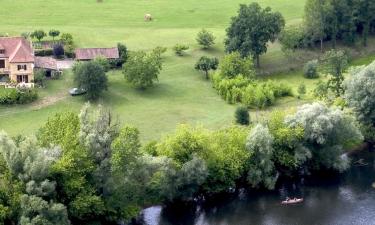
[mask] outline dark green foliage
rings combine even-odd
[[[198,70],[200,70],[206,73],[205,74],[206,79],[209,79],[209,71],[211,70],[215,70],[218,68],[219,60],[216,58],[211,58],[204,56],[202,56],[195,65],[195,69]]]
[[[53,49],[36,49],[34,52],[35,56],[42,56],[40,57],[47,56],[53,56],[54,52]]]
[[[318,68],[318,60],[312,60],[310,61],[309,61],[304,65],[303,70],[304,75],[306,78],[311,79],[317,78],[319,77]]]
[[[110,59],[109,61],[111,68],[121,68],[122,66],[127,60],[129,56],[128,50],[125,44],[119,43],[118,42],[117,46],[119,53],[119,58],[117,59]]]
[[[53,29],[49,31],[49,37],[50,35],[53,39],[54,41],[55,39],[55,38],[59,36],[60,35],[60,31],[58,30]]]
[[[34,30],[36,31],[32,32],[30,36],[32,37],[30,38],[34,38],[36,39],[40,42],[43,38],[47,36],[47,34],[42,30]]]
[[[258,3],[252,3],[248,5],[241,4],[238,13],[238,15],[232,18],[230,27],[226,30],[227,34],[227,38],[225,41],[226,51],[229,52],[238,51],[242,57],[247,57],[252,56],[256,61],[257,68],[259,66],[259,56],[267,52],[267,43],[271,41],[272,42],[276,40],[277,36],[285,25],[285,20],[279,12],[271,12],[271,8],[268,7],[264,9],[261,8]]]
[[[215,44],[215,39],[214,35],[210,32],[204,29],[203,29],[197,34],[197,38],[196,39],[199,45],[200,45],[204,48],[202,49],[207,49],[211,47],[211,46]]]
[[[78,88],[81,88],[87,91],[86,97],[90,100],[97,100],[101,95],[104,90],[107,90],[107,85],[108,80],[102,65],[94,61],[88,61],[90,62],[78,63],[73,66],[74,80]]]
[[[39,70],[34,70],[34,83],[37,85],[41,87],[45,87],[46,74],[45,70],[41,69],[37,69]]]
[[[158,80],[158,76],[162,68],[162,64],[160,56],[156,55],[153,53],[146,53],[142,51],[132,53],[123,67],[123,73],[126,80],[136,88],[144,89],[152,86],[154,82]]]
[[[36,89],[20,88],[9,88],[5,89],[0,88],[0,105],[24,104],[26,104],[35,101],[38,97],[38,93]]]
[[[249,125],[250,121],[250,116],[247,108],[243,106],[240,106],[239,108],[238,106],[235,112],[235,120],[237,124],[244,125]]]
[[[53,47],[53,54],[55,58],[63,58],[64,54],[64,46],[62,44],[58,43],[59,44],[55,44]]]

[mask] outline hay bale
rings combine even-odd
[[[152,19],[153,19],[151,14],[145,14],[144,16],[144,20],[147,21],[152,21]]]

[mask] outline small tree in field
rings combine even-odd
[[[53,39],[53,41],[56,40],[54,39],[60,35],[60,31],[58,30],[53,29],[49,31],[49,37],[50,35]]]
[[[110,64],[108,60],[106,60],[108,59],[102,56],[99,56],[95,58],[94,61],[101,65],[106,73],[107,72],[110,70]]]
[[[210,32],[204,29],[203,29],[197,34],[197,38],[196,39],[199,45],[200,45],[204,48],[202,49],[207,49],[213,45],[215,44],[215,38],[212,32]]]
[[[80,63],[76,64],[73,68],[74,76],[74,80],[78,87],[83,89],[87,91],[87,95],[86,95],[89,100],[97,100],[100,96],[104,90],[107,90],[107,77],[103,68],[98,62],[92,61],[88,61],[90,62]]]
[[[206,79],[209,79],[209,71],[212,70],[216,70],[218,67],[219,62],[217,58],[209,58],[205,56],[202,56],[195,65],[195,69],[198,70],[205,72]]]
[[[176,55],[181,56],[183,55],[183,52],[189,49],[189,46],[181,44],[176,44],[173,48],[174,52],[175,50]]]
[[[299,96],[297,97],[301,98],[305,93],[306,95],[306,87],[304,83],[303,83],[299,85],[298,88],[298,92]]]
[[[243,106],[241,106],[237,108],[235,112],[235,120],[237,124],[244,125],[249,125],[250,121],[250,118],[249,113],[247,108]]]
[[[340,51],[333,50],[326,52],[324,56],[323,57],[323,69],[326,73],[330,74],[330,77],[328,81],[328,87],[335,93],[336,97],[338,97],[342,94],[344,93],[344,89],[343,84],[344,78],[343,74],[346,69],[348,66],[348,58],[344,51]]]
[[[154,81],[158,81],[158,75],[162,67],[161,58],[157,55],[153,53],[148,54],[142,51],[138,51],[131,54],[127,61],[123,67],[123,72],[125,79],[135,87],[137,88],[144,89],[153,85]]]
[[[42,39],[48,35],[42,30],[34,30],[36,31],[32,32],[30,36],[33,38],[37,39],[40,43]]]

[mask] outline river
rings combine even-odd
[[[375,225],[375,188],[372,187],[372,183],[375,182],[375,153],[366,151],[362,151],[353,155],[353,162],[363,158],[363,164],[353,164],[348,171],[338,176],[328,176],[324,178],[301,180],[297,182],[286,182],[280,185],[278,189],[272,192],[258,193],[243,193],[231,198],[224,198],[214,203],[207,203],[202,206],[196,207],[170,207],[168,210],[160,206],[156,206],[148,208],[143,211],[143,216],[144,224],[149,225]],[[303,197],[305,202],[295,205],[281,205],[280,203],[286,196],[295,197]]]

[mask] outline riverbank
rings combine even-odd
[[[208,225],[227,224],[246,225],[250,224],[265,225],[275,225],[288,224],[309,225],[313,224],[326,225],[338,224],[343,225],[364,224],[369,225],[374,224],[372,214],[375,209],[375,190],[370,186],[375,180],[375,172],[374,165],[375,153],[367,151],[360,151],[358,155],[354,156],[353,161],[362,158],[369,165],[365,166],[356,166],[352,165],[348,171],[334,178],[330,177],[312,180],[304,179],[297,182],[291,182],[280,185],[278,189],[273,191],[258,193],[260,192],[243,192],[231,198],[223,198],[214,202],[210,202],[197,206],[181,208],[171,207],[167,209],[160,206],[151,207],[143,211],[142,219],[144,225],[171,225],[175,224],[186,225]],[[287,196],[294,197],[304,197],[304,202],[298,205],[284,206],[279,203]]]

